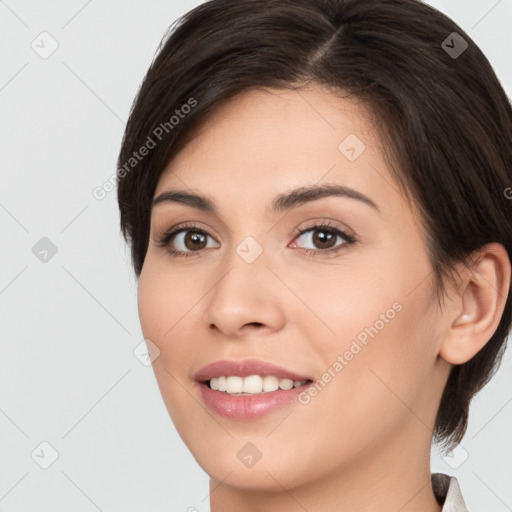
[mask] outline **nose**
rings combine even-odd
[[[260,335],[267,334],[278,331],[283,328],[285,321],[285,291],[283,286],[272,271],[267,267],[268,262],[264,252],[254,261],[249,263],[234,252],[212,290],[205,299],[204,319],[208,328],[216,331],[220,337],[234,339],[256,333]]]

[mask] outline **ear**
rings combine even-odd
[[[461,263],[457,268],[459,272],[459,280],[450,298],[450,304],[443,312],[446,319],[446,327],[440,348],[439,355],[448,362],[455,365],[462,364],[468,361],[482,349],[495,332],[500,322],[504,310],[510,287],[511,273],[511,264],[505,249],[501,244],[491,243],[482,247],[472,255],[474,261],[469,269]]]

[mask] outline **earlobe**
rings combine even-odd
[[[461,277],[454,292],[456,296],[444,312],[447,328],[440,347],[440,356],[448,362],[455,365],[462,364],[468,361],[480,351],[490,339],[496,330],[501,319],[510,287],[511,265],[506,251],[502,245],[495,243],[485,245],[475,254],[474,262],[470,269],[464,266],[460,275]]]

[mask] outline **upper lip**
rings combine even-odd
[[[237,376],[244,377],[252,375],[268,376],[271,375],[281,379],[290,379],[296,381],[311,380],[311,378],[297,373],[269,362],[251,359],[253,360],[222,360],[216,361],[201,368],[195,375],[195,380],[199,382],[204,382],[209,380],[214,377],[225,376]]]

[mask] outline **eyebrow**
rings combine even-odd
[[[315,186],[317,185],[301,187],[276,196],[272,202],[271,209],[271,213],[280,213],[316,200],[327,197],[342,197],[357,200],[367,205],[379,212],[381,211],[374,201],[360,192],[352,188],[336,184],[325,184],[327,185]],[[183,190],[168,190],[155,197],[152,202],[152,208],[164,203],[176,203],[186,205],[200,210],[207,213],[211,213],[218,216],[218,210],[214,202],[210,198],[196,194]]]

